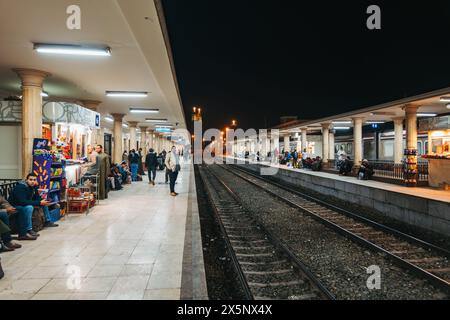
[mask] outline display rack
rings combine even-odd
[[[404,149],[404,154],[406,158],[404,166],[404,181],[407,186],[415,186],[417,185],[418,177],[418,161],[417,156],[418,152],[417,149]]]

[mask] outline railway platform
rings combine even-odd
[[[164,171],[158,171],[157,175],[156,186],[151,186],[144,175],[144,181],[126,185],[122,191],[109,192],[109,197],[91,210],[88,215],[82,214],[71,214],[58,223],[60,227],[42,230],[37,241],[21,242],[23,248],[0,255],[6,276],[0,282],[0,299],[75,300],[91,299],[172,300],[207,299],[207,294],[194,174],[192,164],[183,164],[176,187],[178,197],[170,197],[168,189],[168,185],[164,183]]]
[[[246,167],[258,172],[261,166],[270,166],[278,169],[274,177],[283,182],[304,187],[327,196],[358,205],[375,211],[381,214],[408,224],[446,235],[450,235],[450,192],[426,187],[411,188],[377,181],[367,180],[362,181],[352,177],[341,176],[330,173],[290,168],[284,165],[278,165],[262,162],[247,161]]]

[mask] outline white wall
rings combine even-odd
[[[21,126],[5,125],[0,125],[0,178],[5,179],[18,179],[22,178],[21,175],[22,160],[21,157],[21,147],[22,139]]]

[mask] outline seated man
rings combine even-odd
[[[43,210],[46,222],[44,227],[54,227],[58,226],[50,221],[48,206],[50,205],[50,202],[41,198],[37,189],[38,184],[36,175],[32,173],[27,175],[26,180],[18,183],[12,191],[8,202],[18,210],[19,234],[19,240],[36,240],[39,235],[32,230],[32,216],[34,207],[41,207]]]
[[[312,171],[320,171],[322,168],[322,160],[318,155],[314,160],[311,166]]]
[[[364,159],[362,162],[358,172],[358,179],[363,180],[367,180],[371,179],[374,173],[374,171],[373,166],[367,161],[369,160]]]
[[[17,212],[17,210],[13,207],[5,200],[3,196],[0,195],[0,237],[1,235],[0,242],[0,252],[4,252],[11,251],[21,248],[21,245],[16,243],[12,242],[11,233],[9,226],[9,215]]]
[[[350,158],[350,157],[345,156],[345,159],[339,161],[339,174],[342,175],[347,175],[352,172],[353,163]]]

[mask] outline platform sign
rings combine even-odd
[[[170,133],[171,131],[171,129],[169,128],[156,128],[155,131],[161,133]]]
[[[100,115],[101,114],[97,113],[95,115],[95,128],[99,129],[100,127]]]
[[[37,150],[49,150],[49,140],[40,138],[35,138],[33,141],[33,156],[35,152]]]

